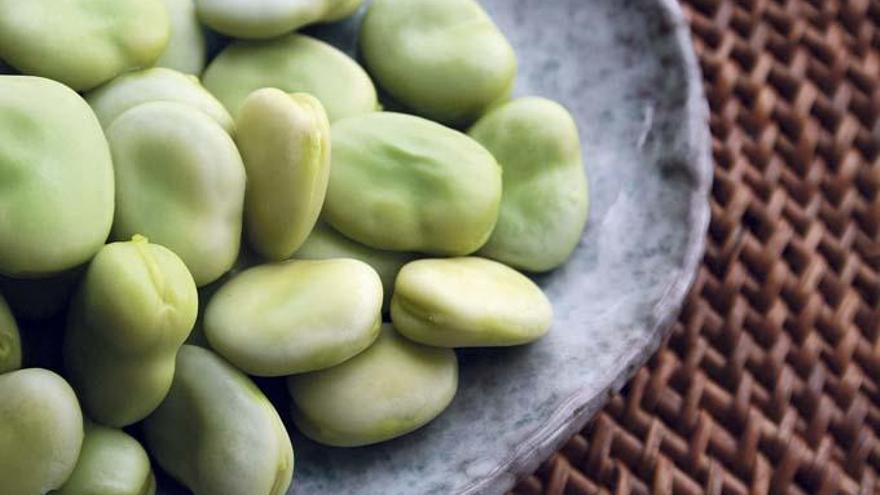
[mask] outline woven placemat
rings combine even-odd
[[[880,0],[687,0],[684,5],[704,74],[714,138],[715,180],[711,199],[713,216],[704,263],[674,331],[660,351],[582,432],[514,490],[516,495],[617,493],[814,494],[880,494],[880,172]]]

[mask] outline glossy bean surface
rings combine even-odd
[[[60,489],[51,493],[55,495],[154,495],[156,491],[156,482],[147,453],[137,440],[121,430],[106,427],[86,421],[84,438],[80,455],[72,475]]]
[[[140,104],[159,101],[174,102],[181,103],[201,111],[213,119],[228,132],[232,133],[234,129],[234,121],[221,103],[209,92],[204,88],[196,77],[166,68],[153,68],[122,75],[88,94],[87,100],[104,127],[109,127],[117,117]]]
[[[408,338],[425,344],[446,347],[480,347],[520,345],[534,341],[546,334],[552,322],[552,306],[540,288],[529,279],[515,270],[495,261],[474,257],[418,260],[405,266],[398,276],[391,305],[391,315],[397,329]]]
[[[247,186],[245,198],[245,224],[251,246],[267,259],[278,261],[288,258],[301,246],[313,228],[324,203],[330,171],[331,142],[328,118],[322,104],[311,95],[302,93],[288,94],[276,89],[266,88],[252,93],[245,102],[238,115],[236,140],[247,173]]]
[[[418,114],[449,125],[465,125],[476,119],[492,104],[507,97],[512,90],[517,69],[516,57],[508,41],[478,3],[473,0],[375,0],[369,8],[360,34],[360,48],[369,71],[381,86],[399,101]]]
[[[88,261],[104,243],[108,235],[114,212],[113,167],[110,152],[98,121],[85,101],[71,89],[49,79],[27,76],[0,76],[0,160],[0,274],[18,278],[42,278],[67,270]]]
[[[73,472],[79,456],[83,440],[83,417],[76,395],[65,380],[53,372],[45,369],[29,368],[0,375],[0,434],[0,477],[3,495],[31,495],[44,494],[63,485]]]
[[[211,351],[187,345],[179,351],[173,387],[164,402],[144,423],[146,444],[161,466],[196,495],[284,495],[291,483],[294,466],[294,456],[290,439],[278,414],[271,403],[248,377]]]
[[[207,44],[204,30],[197,17],[194,0],[162,0],[165,5],[169,15],[170,25],[170,38],[167,46],[156,63],[156,67],[164,67],[176,70],[187,74],[200,75],[206,65],[207,51]]]
[[[588,187],[577,126],[573,118],[565,108],[550,100],[532,97],[515,100],[499,106],[480,119],[470,131],[470,135],[492,152],[503,169],[503,194],[499,220],[489,240],[479,253],[527,271],[544,272],[559,266],[568,259],[580,240],[587,220],[589,205]]]
[[[108,129],[107,134],[113,155],[117,190],[113,237],[126,240],[139,233],[172,250],[185,262],[199,287],[220,278],[235,262],[240,246],[246,177],[241,157],[232,139],[221,126],[205,114],[187,105],[169,102],[150,102],[135,107],[118,117]]]
[[[0,57],[24,73],[55,79],[78,91],[89,90],[127,71],[151,66],[167,47],[171,32],[168,13],[162,0],[26,0],[0,0]]]
[[[307,436],[323,444],[341,447],[363,446],[393,439],[420,428],[441,414],[452,401],[458,387],[458,363],[454,351],[417,344],[400,336],[391,326],[385,324],[376,342],[364,352],[333,368],[288,378],[288,388],[292,398],[293,418],[298,428]]]
[[[282,376],[328,368],[349,359],[369,347],[377,337],[381,323],[382,285],[374,269],[362,262],[350,259],[298,260],[252,268],[243,272],[219,289],[206,308],[204,330],[211,347],[242,370],[257,376]]]
[[[132,241],[112,243],[103,248],[91,263],[72,303],[64,346],[64,355],[67,374],[78,394],[89,417],[105,425],[120,427],[130,425],[144,418],[160,404],[170,388],[174,370],[176,353],[189,334],[195,322],[198,303],[194,281],[180,258],[168,249],[138,237]]]
[[[205,71],[203,81],[205,85],[226,107],[233,116],[237,115],[244,101],[253,91],[266,87],[276,88],[288,93],[302,92],[311,94],[317,98],[325,108],[331,122],[346,117],[375,111],[378,107],[377,92],[367,73],[350,57],[327,43],[302,34],[290,34],[275,39],[263,41],[238,41],[231,44],[218,55]]]
[[[400,251],[415,251],[441,255],[467,255],[479,249],[489,237],[497,220],[501,196],[501,169],[491,154],[474,140],[459,132],[419,117],[397,113],[375,112],[338,121],[332,125],[333,150],[330,181],[323,217],[341,233],[373,248]]]
[[[199,18],[207,25],[219,32],[236,38],[249,39],[264,39],[276,37],[310,24],[339,20],[352,14],[364,0],[196,0]]]

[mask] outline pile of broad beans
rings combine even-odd
[[[589,205],[576,122],[561,105],[538,97],[510,99],[518,68],[515,53],[503,34],[474,0],[376,0],[370,3],[360,31],[358,60],[297,30],[308,25],[343,20],[362,6],[357,0],[0,0],[0,123],[0,451],[0,490],[5,495],[146,495],[157,490],[150,459],[197,495],[281,495],[292,483],[295,457],[284,419],[316,442],[344,448],[391,440],[426,425],[452,403],[459,383],[455,348],[511,346],[531,343],[549,332],[554,312],[542,290],[523,273],[547,272],[563,264],[580,241]],[[249,376],[285,378],[292,407],[281,415]],[[215,59],[207,60],[206,29],[233,39]],[[63,329],[34,347],[30,328],[62,321]],[[59,358],[37,368],[33,352],[57,348]],[[384,98],[402,112],[381,111],[378,86]]]

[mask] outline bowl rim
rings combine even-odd
[[[505,461],[484,476],[456,489],[458,495],[502,494],[513,488],[520,476],[532,473],[569,438],[584,427],[614,393],[618,392],[657,350],[677,319],[686,297],[696,278],[705,249],[707,232],[711,215],[709,198],[713,177],[712,140],[709,125],[709,106],[704,94],[702,72],[692,42],[690,29],[678,0],[654,0],[672,27],[675,45],[686,73],[687,97],[685,104],[686,170],[690,176],[692,187],[688,203],[688,241],[681,268],[668,285],[663,296],[654,306],[642,342],[623,356],[624,366],[608,373],[606,386],[598,391],[594,388],[580,390],[567,399],[548,419],[542,427],[535,431],[512,451]]]

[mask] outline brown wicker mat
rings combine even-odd
[[[581,433],[515,489],[516,495],[617,493],[816,494],[880,494],[880,189],[880,0],[687,0],[685,6],[704,73],[714,137],[715,183],[712,193],[712,221],[704,264],[672,336],[660,351]]]

